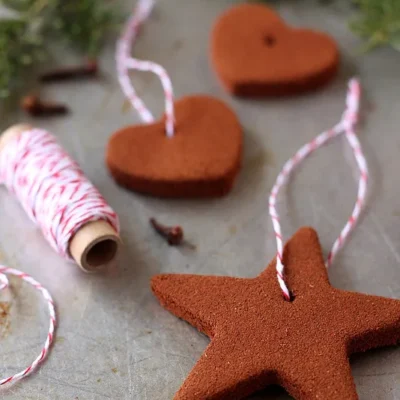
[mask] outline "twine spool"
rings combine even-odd
[[[44,131],[38,130],[28,125],[20,124],[11,127],[0,136],[0,180],[2,173],[7,176],[6,183],[10,190],[14,191],[25,209],[34,221],[39,224],[45,236],[55,249],[63,256],[74,261],[86,272],[93,272],[115,262],[120,245],[118,217],[90,182],[85,177],[77,165],[57,143],[52,135]],[[35,209],[41,206],[37,202],[47,198],[51,197],[52,205],[57,203],[59,217],[56,212],[52,214],[60,220],[60,225],[67,210],[73,209],[74,215],[70,214],[71,219],[65,222],[66,226],[55,226],[54,218],[50,220],[36,220]],[[27,193],[14,187],[18,185],[21,178],[30,181],[32,188],[37,180],[46,186],[45,197],[39,197],[39,191],[43,196],[44,189],[31,190]],[[60,159],[54,159],[55,166],[61,173],[53,173],[50,169],[45,173],[39,164],[45,161],[47,156],[56,157],[58,154]],[[23,159],[25,163],[29,157],[37,157],[28,161],[31,168],[25,168],[24,174],[30,176],[18,176],[18,164]],[[30,139],[22,136],[31,134],[39,136],[36,142],[26,143],[26,148],[22,143],[16,151],[17,140]],[[71,192],[67,187],[72,184],[79,188],[81,195],[78,199],[74,190]],[[58,235],[66,228],[67,232],[62,232],[65,243],[59,243],[60,239]],[[90,197],[89,205],[85,204],[85,196]],[[46,154],[46,146],[50,144],[50,153]],[[77,226],[71,226],[71,220],[76,221]],[[61,175],[62,181],[57,181],[57,175]],[[79,205],[74,205],[74,201],[79,201]],[[56,162],[63,163],[60,168]],[[1,163],[2,158],[8,162]],[[64,180],[66,176],[69,181]],[[12,162],[16,167],[12,167]]]

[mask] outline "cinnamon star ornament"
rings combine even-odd
[[[175,400],[233,400],[242,399],[272,384],[282,385],[296,400],[358,400],[349,362],[349,355],[382,346],[394,345],[400,341],[400,300],[391,299],[339,290],[330,285],[319,242],[316,232],[310,228],[301,228],[285,246],[283,257],[287,282],[293,293],[293,302],[284,301],[276,278],[275,261],[258,277],[250,279],[227,277],[166,274],[152,277],[152,290],[166,309],[188,322],[211,338],[211,342],[183,385],[175,396]]]

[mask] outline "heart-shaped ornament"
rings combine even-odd
[[[335,75],[338,69],[339,61],[339,54],[336,42],[327,34],[308,29],[295,29],[287,26],[281,18],[272,10],[264,5],[254,4],[243,4],[230,9],[219,18],[213,30],[211,44],[211,55],[214,68],[222,83],[227,90],[234,95],[247,96],[287,95],[312,90],[330,81]]]
[[[240,169],[242,150],[242,130],[239,122],[233,111],[221,101],[208,96],[190,96],[175,102],[175,133],[173,137],[166,137],[164,120],[148,125],[130,126],[114,133],[108,144],[106,160],[109,170],[119,184],[135,191],[162,197],[208,197],[221,196],[229,192]]]

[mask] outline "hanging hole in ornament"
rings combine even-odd
[[[289,299],[286,300],[290,303],[291,303],[295,301],[296,297],[292,291],[289,291],[289,297],[290,295]]]
[[[171,139],[172,138],[176,135],[176,131],[177,129],[175,124],[175,122],[171,131],[170,132],[166,126],[164,129],[164,133],[166,137]]]
[[[269,34],[264,36],[263,41],[265,46],[271,48],[275,46],[276,44],[276,38],[273,36]]]
[[[165,128],[164,134],[165,132],[165,136],[169,139],[173,138],[175,134],[175,130],[171,133],[169,133]]]

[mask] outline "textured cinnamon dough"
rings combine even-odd
[[[339,54],[336,42],[327,34],[308,29],[294,29],[287,25],[272,9],[260,4],[241,4],[230,9],[219,18],[212,32],[211,45],[211,57],[214,68],[223,85],[230,93],[240,96],[254,96],[285,95],[308,91],[325,84],[335,76],[338,69],[339,59]]]
[[[301,228],[286,245],[283,260],[286,267],[286,280],[295,297],[292,302],[285,301],[276,278],[275,260],[259,277],[251,279],[229,277],[186,275],[157,275],[152,280],[152,290],[165,308],[191,324],[211,338],[211,342],[176,395],[174,400],[235,400],[242,399],[271,384],[281,384],[296,400],[358,400],[348,358],[350,354],[383,346],[394,345],[400,341],[400,300],[396,300],[339,290],[330,286],[320,246],[316,232],[310,228]]]
[[[162,120],[153,124],[127,127],[115,133],[110,139],[107,150],[106,162],[111,173],[119,184],[135,191],[161,197],[195,197],[222,196],[229,192],[240,169],[242,152],[242,130],[239,122],[233,111],[221,101],[207,96],[184,97],[175,103],[176,127],[175,137],[170,138],[165,135],[165,124]]]

